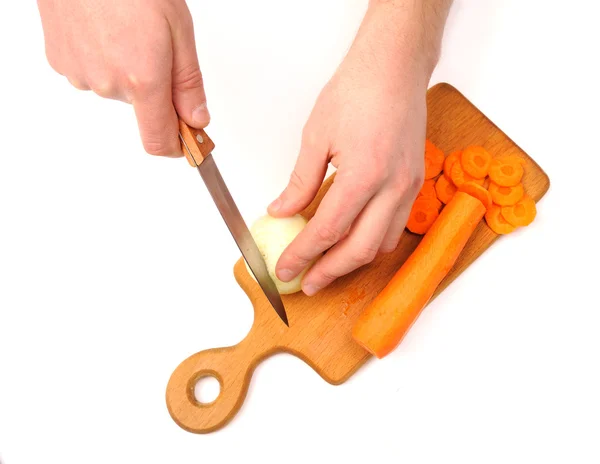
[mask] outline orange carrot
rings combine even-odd
[[[435,185],[435,189],[438,199],[445,204],[448,204],[457,191],[457,187],[444,175],[441,175],[438,179]]]
[[[423,185],[419,193],[419,196],[423,196],[436,198],[435,183],[435,179],[428,179],[430,180],[425,180]]]
[[[492,205],[485,215],[486,222],[493,232],[500,235],[511,233],[517,228],[505,220],[501,213],[501,207],[496,205]]]
[[[460,159],[462,152],[460,151],[456,151],[452,153],[445,159],[443,169],[445,175],[447,176],[448,180],[451,180],[451,176],[450,174],[452,166],[456,161]]]
[[[493,182],[490,182],[489,191],[491,195],[492,201],[496,204],[500,206],[508,206],[513,205],[520,201],[524,195],[524,189],[522,184],[520,183],[515,186],[511,187],[503,187]]]
[[[508,187],[515,186],[520,183],[524,173],[523,162],[522,164],[517,157],[511,156],[493,159],[490,165],[489,172],[490,180],[500,186]]]
[[[476,183],[471,181],[472,182],[466,182],[461,185],[458,190],[467,193],[472,196],[480,200],[484,205],[487,211],[491,207],[493,203],[491,193],[483,187]]]
[[[445,207],[417,247],[384,288],[359,316],[352,330],[352,336],[360,345],[378,358],[382,358],[395,349],[428,303],[441,282],[454,265],[476,227],[485,214],[485,208],[479,200],[463,192],[458,192]]]
[[[501,209],[501,215],[507,222],[516,227],[522,227],[527,226],[533,222],[537,214],[536,202],[529,196],[525,195],[522,199],[515,204],[510,206],[503,206]]]
[[[441,173],[443,166],[445,157],[444,152],[429,140],[427,138],[425,146],[425,179],[432,179]]]
[[[441,207],[441,202],[436,198],[420,196],[414,202],[406,225],[407,229],[413,233],[421,235],[426,233],[437,218]]]
[[[461,165],[464,171],[472,177],[478,179],[483,179],[488,175],[488,171],[492,160],[490,153],[484,148],[481,146],[472,145],[464,149],[461,156]]]
[[[456,162],[452,165],[450,177],[452,181],[456,187],[461,187],[459,186],[466,182],[472,181],[480,185],[484,184],[484,179],[476,179],[471,176],[464,171],[460,162]]]

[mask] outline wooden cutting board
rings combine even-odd
[[[242,258],[234,266],[235,279],[247,295],[254,308],[254,323],[248,335],[236,346],[204,350],[190,356],[177,367],[168,382],[166,400],[170,415],[181,428],[194,433],[207,433],[223,428],[235,415],[244,401],[254,369],[262,360],[276,353],[285,352],[290,353],[305,361],[325,380],[332,384],[341,384],[372,356],[352,340],[351,331],[354,322],[360,313],[384,287],[418,244],[422,237],[406,232],[394,253],[380,256],[370,264],[338,280],[311,299],[302,293],[282,296],[290,323],[289,328],[284,325],[270,306],[257,284],[247,272]],[[447,154],[472,144],[482,145],[494,156],[501,154],[514,154],[527,161],[523,182],[526,191],[537,203],[547,191],[550,185],[548,177],[538,165],[461,94],[449,84],[439,84],[429,89],[427,98],[428,110],[427,137]],[[482,220],[451,271],[439,286],[432,300],[452,282],[499,237]],[[216,377],[220,384],[220,395],[211,403],[199,403],[195,398],[194,390],[197,380],[206,376]],[[306,218],[311,218],[333,179],[329,177],[324,183],[316,199],[303,213]],[[504,240],[518,239],[508,234]]]

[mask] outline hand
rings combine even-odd
[[[306,227],[287,248],[278,261],[276,272],[281,281],[289,281],[299,274],[313,258],[328,250],[303,277],[303,291],[310,296],[340,277],[372,261],[379,252],[390,252],[395,249],[403,232],[413,203],[423,183],[424,173],[424,150],[426,130],[426,89],[433,66],[426,50],[419,50],[420,41],[399,40],[393,33],[385,34],[388,10],[375,10],[368,14],[349,53],[331,80],[322,91],[304,128],[300,153],[288,185],[279,198],[269,206],[269,214],[276,217],[290,216],[303,210],[314,198],[323,181],[329,161],[337,168],[335,181]],[[406,34],[413,30],[408,24]]]
[[[81,90],[91,90],[103,97],[118,100],[132,104],[137,118],[141,138],[146,152],[153,155],[176,157],[183,156],[178,137],[178,123],[176,111],[190,126],[203,129],[210,121],[203,84],[196,51],[192,18],[184,0],[38,0],[45,40],[47,58],[53,69],[68,79],[73,86]]]

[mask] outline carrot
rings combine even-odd
[[[445,207],[417,247],[384,288],[359,316],[352,330],[352,335],[356,342],[378,358],[383,358],[396,348],[424,308],[429,302],[440,283],[454,265],[476,227],[485,214],[485,208],[480,201],[464,192],[458,192]]]
[[[456,151],[452,153],[445,159],[443,169],[444,174],[447,176],[448,180],[451,180],[450,172],[453,164],[458,160],[459,160],[462,154],[462,152],[460,151]]]
[[[536,202],[529,196],[525,195],[522,199],[515,204],[510,206],[503,206],[501,209],[501,215],[507,222],[516,227],[520,227],[527,226],[533,222],[537,214]]]
[[[484,179],[476,179],[471,176],[464,171],[460,162],[457,161],[453,164],[451,169],[450,176],[452,181],[456,187],[460,187],[464,182],[472,181],[482,186]]]
[[[464,149],[461,156],[461,165],[464,171],[472,177],[478,179],[483,179],[488,175],[488,171],[492,160],[490,153],[484,148],[481,146],[472,145]]]
[[[419,193],[419,196],[423,196],[436,198],[437,197],[435,189],[435,183],[436,183],[435,179],[428,179],[430,180],[425,180],[421,189]]]
[[[496,158],[490,163],[489,174],[490,180],[500,186],[510,187],[515,186],[520,183],[524,173],[523,163],[515,156],[507,156],[509,157]]]
[[[443,166],[445,157],[444,152],[429,140],[427,138],[425,145],[425,179],[432,179],[441,173]]]
[[[500,206],[507,206],[514,205],[523,198],[524,194],[524,189],[522,184],[520,183],[515,186],[511,187],[503,187],[493,182],[490,182],[489,191],[491,195],[492,201],[496,204]]]
[[[457,190],[462,191],[480,200],[483,204],[487,210],[491,207],[493,203],[491,193],[483,187],[476,183],[471,181],[463,183]]]
[[[437,194],[437,198],[444,204],[448,204],[455,194],[457,190],[457,188],[445,175],[441,175],[438,179],[435,185],[435,190]]]
[[[517,228],[505,220],[501,213],[501,206],[493,205],[487,212],[485,216],[486,222],[493,232],[500,235],[511,233]]]
[[[426,233],[437,218],[438,218],[441,207],[441,202],[436,198],[421,196],[416,199],[413,204],[406,226],[409,231],[416,234],[422,235]]]

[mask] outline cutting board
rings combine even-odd
[[[262,360],[276,353],[287,352],[305,361],[326,381],[335,385],[343,383],[372,356],[350,338],[354,320],[385,286],[422,239],[406,231],[395,252],[377,257],[373,262],[341,278],[312,298],[301,293],[282,296],[291,326],[287,328],[269,305],[260,288],[248,273],[242,258],[234,265],[235,280],[247,295],[254,309],[254,322],[248,335],[235,346],[203,350],[185,359],[174,371],[167,385],[166,400],[169,414],[182,429],[195,433],[208,433],[222,428],[235,416],[245,399],[254,369]],[[430,88],[427,95],[428,114],[427,137],[447,154],[471,144],[483,145],[494,156],[500,154],[513,154],[525,159],[526,167],[523,182],[526,191],[537,203],[549,189],[549,178],[535,162],[458,91],[450,85],[443,83]],[[482,220],[450,272],[437,289],[432,301],[474,261],[499,238]],[[220,383],[220,393],[212,403],[199,403],[194,394],[196,382],[205,375],[215,377]],[[324,182],[316,199],[302,214],[309,220],[333,181],[333,175]],[[506,235],[502,240],[518,240],[518,236]]]

